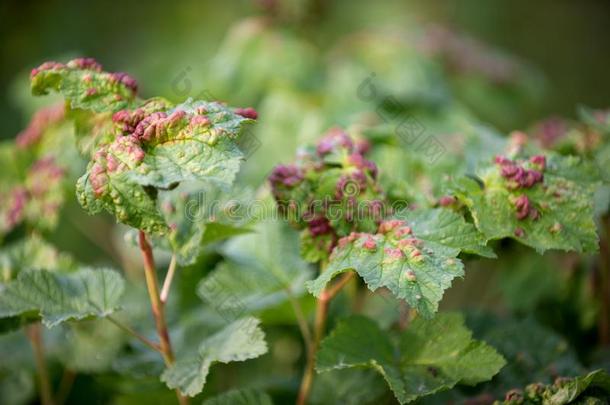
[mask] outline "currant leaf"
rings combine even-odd
[[[454,278],[464,276],[463,264],[457,257],[462,250],[489,256],[493,255],[493,251],[484,246],[484,242],[474,227],[468,224],[456,214],[446,209],[436,209],[411,212],[402,212],[397,214],[398,219],[388,220],[381,223],[376,234],[356,233],[342,239],[332,253],[327,269],[315,280],[308,283],[307,287],[312,294],[319,296],[327,283],[335,276],[346,271],[354,270],[361,276],[369,288],[374,291],[381,287],[387,287],[398,299],[403,299],[423,316],[430,319],[437,310],[439,302]]]
[[[592,252],[598,250],[598,240],[593,215],[593,198],[598,178],[597,171],[579,158],[550,155],[546,156],[537,155],[531,157],[529,161],[521,159],[511,160],[507,158],[499,157],[496,163],[481,169],[477,174],[482,184],[471,178],[463,178],[455,182],[453,191],[458,200],[469,209],[475,224],[488,240],[510,237],[541,252],[550,249],[558,249],[567,251]]]
[[[471,332],[465,327],[461,314],[440,314],[432,320],[417,318],[410,324],[408,329],[400,334],[397,343],[373,321],[362,316],[353,316],[341,322],[322,342],[321,347],[317,355],[316,368],[318,372],[349,368],[370,368],[377,371],[383,376],[399,402],[403,404],[423,396],[450,389],[459,384],[473,385],[491,379],[505,364],[504,358],[484,342],[472,339]]]
[[[243,361],[261,356],[267,352],[267,345],[264,338],[264,334],[259,325],[260,321],[255,318],[248,317],[233,322],[218,332],[203,340],[196,355],[191,357],[180,359],[162,373],[161,379],[170,389],[179,389],[182,394],[193,397],[203,390],[210,367],[216,362],[227,363],[237,361]]]
[[[252,234],[242,236],[229,241],[222,251],[228,259],[222,263],[199,284],[198,295],[222,314],[239,317],[247,313],[257,312],[280,304],[305,293],[305,281],[311,278],[312,272],[308,265],[299,256],[297,236],[282,221],[266,221],[257,225]]]
[[[125,73],[112,73],[104,72],[101,65],[91,58],[79,58],[70,61],[66,64],[55,62],[47,62],[31,71],[31,87],[33,95],[45,95],[52,91],[62,94],[70,103],[72,108],[77,108],[96,112],[111,111],[117,111],[128,106],[135,101],[137,90],[137,84],[135,80]]]
[[[487,246],[484,236],[471,224],[465,221],[464,217],[448,209],[439,208],[435,209],[430,209],[413,211],[407,210],[402,210],[395,215],[396,218],[407,221],[413,232],[420,239],[425,241],[436,250],[446,250],[449,255],[457,255],[462,251],[468,253],[476,254],[484,257],[495,258],[496,256],[491,248]]]
[[[149,122],[142,130],[141,137],[144,141],[146,154],[138,169],[131,173],[132,178],[139,184],[161,188],[169,188],[172,184],[188,181],[210,182],[223,187],[229,187],[233,182],[240,165],[243,160],[243,156],[237,145],[236,141],[243,129],[243,125],[253,121],[239,115],[219,103],[188,100]]]
[[[77,191],[81,205],[93,214],[105,209],[116,216],[119,221],[150,233],[157,234],[166,232],[168,227],[157,207],[157,191],[168,190],[183,182],[203,182],[215,184],[226,188],[232,184],[243,157],[235,142],[240,133],[243,124],[250,121],[218,103],[197,102],[189,101],[172,108],[157,100],[133,111],[123,110],[116,114],[113,118],[126,134],[115,138],[111,143],[101,145],[90,162],[86,174],[79,180]]]
[[[559,377],[553,384],[545,385],[538,383],[527,385],[524,390],[514,389],[506,393],[504,402],[496,401],[494,405],[532,404],[541,403],[549,405],[584,404],[606,404],[610,398],[610,375],[605,371],[601,369],[590,372],[585,375],[572,378],[565,378]]]
[[[42,322],[49,328],[67,320],[80,320],[91,316],[105,317],[117,309],[124,289],[124,281],[120,274],[114,271],[106,269],[90,269],[86,268],[70,274],[53,273],[45,270],[34,270],[21,272],[14,281],[3,285],[0,291],[0,318],[32,314],[42,317]]]

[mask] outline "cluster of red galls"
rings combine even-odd
[[[544,181],[544,175],[543,173],[546,168],[546,158],[542,155],[534,155],[528,161],[532,168],[528,168],[516,161],[503,156],[496,156],[494,161],[500,168],[500,174],[507,182],[507,188],[511,190],[528,189]],[[536,221],[540,216],[540,212],[535,208],[528,197],[522,193],[514,202],[517,219],[522,220],[529,218]]]
[[[292,223],[299,229],[304,229],[312,238],[325,237],[324,247],[319,248],[332,250],[339,238],[358,231],[371,232],[376,229],[383,216],[384,206],[384,196],[377,182],[377,166],[364,156],[370,149],[369,141],[359,139],[354,139],[340,129],[332,129],[319,141],[315,147],[300,154],[295,164],[275,166],[269,177],[273,196],[277,202],[279,211],[282,215],[289,215]],[[328,186],[334,184],[332,191]]]

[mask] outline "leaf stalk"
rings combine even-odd
[[[316,311],[314,325],[314,331],[312,344],[308,347],[307,361],[296,404],[299,405],[306,405],[311,391],[313,380],[315,364],[315,356],[325,331],[329,305],[331,301],[352,278],[354,274],[352,271],[343,276],[340,280],[333,285],[325,289],[317,300],[316,307]],[[325,264],[322,264],[321,271],[325,269]]]
[[[166,366],[171,366],[175,361],[174,354],[172,348],[164,311],[164,304],[161,299],[159,291],[158,282],[155,270],[155,266],[153,252],[144,232],[139,230],[139,244],[144,263],[145,276],[153,315],[160,342],[161,353]],[[180,404],[188,404],[188,399],[176,390],[177,397]]]

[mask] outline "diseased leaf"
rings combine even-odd
[[[480,250],[476,235],[464,222],[451,213],[445,214],[441,211],[426,211],[419,213],[408,214],[409,221],[401,220],[392,220],[381,222],[377,234],[355,233],[341,240],[333,252],[327,268],[317,279],[308,283],[307,287],[312,294],[319,296],[328,282],[337,275],[346,271],[354,270],[362,277],[370,290],[374,291],[381,287],[386,287],[398,298],[404,300],[426,318],[431,318],[436,311],[445,289],[449,287],[453,279],[464,275],[462,262],[456,258],[460,251],[458,247],[460,238],[451,238],[451,234],[462,235],[465,245],[471,250]]]
[[[32,71],[31,82],[33,94],[45,94],[51,90],[61,93],[71,104],[70,116],[75,119],[79,149],[92,156],[86,172],[77,182],[78,201],[92,214],[106,209],[121,222],[151,234],[164,234],[168,228],[156,206],[158,191],[172,189],[182,182],[206,182],[227,188],[233,183],[243,157],[236,143],[244,124],[253,122],[256,112],[229,108],[220,103],[188,100],[177,106],[162,98],[142,100],[136,98],[137,85],[131,77],[122,73],[106,73],[94,59],[74,59],[66,64],[49,62]]]
[[[273,403],[269,395],[263,392],[251,389],[243,389],[239,390],[232,390],[211,398],[204,401],[202,405],[272,405]]]
[[[250,121],[218,103],[188,101],[173,108],[158,100],[153,100],[134,111],[124,110],[112,117],[123,133],[108,144],[101,145],[89,165],[86,174],[79,180],[77,191],[81,205],[91,213],[96,213],[104,209],[115,215],[119,221],[152,234],[159,234],[167,231],[168,227],[157,207],[157,192],[174,188],[182,182],[205,182],[227,187],[231,185],[239,168],[242,156],[235,143],[243,124]]]
[[[71,175],[77,176],[82,170],[85,163],[81,159],[75,146],[74,125],[70,118],[66,113],[66,107],[64,103],[58,103],[41,108],[35,112],[26,128],[21,131],[15,138],[15,145],[17,150],[22,153],[28,154],[37,158],[53,157],[56,163],[67,171]]]
[[[118,308],[120,299],[124,289],[124,282],[119,273],[106,269],[90,269],[86,268],[70,274],[58,274],[43,270],[22,271],[14,281],[0,286],[0,318],[11,317],[29,314],[34,314],[41,317],[43,322],[48,328],[65,321],[73,319],[77,320],[92,316],[103,317],[108,315]]]
[[[464,217],[448,209],[439,208],[435,209],[421,210],[415,211],[403,210],[396,214],[395,217],[407,221],[413,232],[420,239],[425,241],[439,251],[445,249],[447,250],[447,254],[453,254],[457,255],[461,251],[476,254],[490,258],[495,258],[496,256],[491,248],[486,246],[485,237],[471,224],[466,222]]]
[[[231,185],[242,161],[242,155],[237,146],[231,141],[227,139],[220,140],[214,146],[198,140],[185,138],[172,140],[154,147],[149,150],[139,168],[129,176],[139,184],[154,186],[160,188],[169,188],[172,184],[184,181],[209,181],[225,186]]]
[[[72,119],[74,126],[76,148],[83,156],[92,157],[99,146],[105,144],[110,144],[115,137],[115,127],[112,118],[113,114],[109,112],[96,113],[91,111],[78,109],[72,109],[67,112],[70,119]]]
[[[24,223],[38,230],[51,230],[57,225],[60,209],[65,198],[66,182],[66,169],[58,164],[55,158],[49,154],[39,158],[24,158],[16,148],[12,150],[18,157],[13,158],[16,162],[8,161],[7,166],[8,170],[20,167],[17,173],[0,182],[0,237]]]
[[[101,193],[96,193],[91,180],[91,174],[87,173],[78,180],[76,190],[79,204],[91,214],[96,214],[106,210],[115,216],[117,220],[138,229],[155,234],[166,232],[168,228],[157,208],[155,191],[148,190],[141,186],[130,182],[125,172],[107,175],[106,180],[105,191]]]
[[[400,336],[397,344],[393,343],[389,335],[380,329],[374,321],[360,316],[351,317],[339,323],[335,330],[323,341],[317,355],[316,370],[322,372],[338,369],[361,367],[372,368],[381,374],[385,379],[400,403],[406,403],[426,395],[453,388],[457,384],[473,385],[491,379],[505,364],[504,358],[492,348],[483,342],[472,339],[471,333],[464,325],[462,316],[458,314],[440,314],[431,320],[416,318]]]
[[[59,92],[69,101],[72,107],[98,112],[109,111],[117,111],[128,106],[135,100],[137,89],[137,84],[135,80],[125,73],[112,73],[104,72],[101,65],[91,58],[79,58],[70,61],[66,64],[55,62],[47,62],[32,70],[31,77],[31,86],[33,95],[44,95],[52,91]]]
[[[167,188],[173,184],[185,181],[211,182],[220,186],[229,187],[233,182],[243,157],[236,143],[244,124],[252,121],[235,113],[230,109],[216,102],[193,101],[189,99],[184,103],[166,111],[155,119],[151,119],[149,124],[142,132],[142,137],[146,144],[146,153],[140,166],[130,175],[139,184]]]
[[[322,137],[316,146],[301,150],[294,165],[277,165],[268,176],[272,194],[277,204],[277,212],[301,232],[301,247],[302,257],[306,260],[314,262],[326,261],[339,238],[347,236],[352,232],[373,232],[385,214],[385,196],[378,183],[376,164],[364,157],[370,146],[367,141],[360,138],[353,138],[341,129],[333,128]]]
[[[541,253],[549,249],[574,250],[580,252],[595,252],[598,248],[598,239],[593,218],[593,196],[595,182],[598,178],[598,172],[577,157],[541,156],[532,156],[529,162],[521,159],[513,160],[498,156],[496,163],[480,170],[477,174],[482,182],[482,186],[470,178],[463,178],[455,182],[453,191],[458,199],[469,209],[475,224],[487,239],[499,239],[509,237],[534,248]]]
[[[557,378],[553,384],[548,385],[544,385],[540,383],[534,383],[526,386],[524,390],[514,389],[506,394],[504,402],[496,401],[494,405],[538,404],[551,405],[582,404],[607,404],[610,399],[610,375],[605,371],[600,369],[591,372],[586,375],[573,378]]]
[[[566,382],[562,381],[558,383],[559,387],[558,391],[550,398],[550,403],[553,405],[560,405],[567,404],[575,400],[589,389],[599,388],[604,393],[599,395],[599,399],[603,399],[606,401],[610,400],[610,376],[605,370],[596,370],[586,375],[572,379]]]
[[[163,372],[161,379],[169,388],[178,389],[186,396],[195,396],[203,390],[210,367],[217,362],[226,363],[251,359],[261,356],[267,352],[267,345],[264,339],[264,334],[259,325],[260,321],[255,318],[247,317],[234,322],[202,341],[197,354],[191,357],[180,359],[174,364]]]

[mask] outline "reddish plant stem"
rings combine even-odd
[[[309,348],[307,355],[307,361],[296,404],[299,405],[304,405],[307,403],[312,386],[314,374],[315,360],[315,356],[325,331],[328,309],[330,302],[353,277],[354,272],[347,273],[336,283],[322,292],[317,300],[314,327],[313,341]]]
[[[44,405],[54,405],[55,403],[53,397],[50,380],[48,375],[41,330],[41,325],[37,323],[27,327],[26,331],[33,349],[40,388],[41,402]]]
[[[139,244],[144,263],[145,276],[153,315],[156,325],[157,333],[159,337],[161,353],[163,357],[164,361],[167,366],[171,366],[175,361],[164,312],[164,305],[160,297],[158,282],[155,270],[154,258],[152,249],[146,238],[145,232],[139,230]],[[176,389],[177,398],[180,404],[187,404],[189,400]]]

